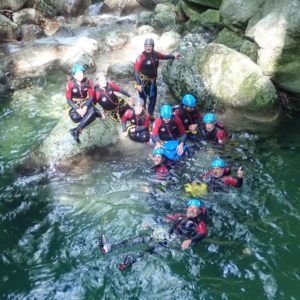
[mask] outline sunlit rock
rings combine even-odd
[[[113,13],[117,15],[121,15],[124,14],[129,13],[137,9],[140,9],[146,4],[142,2],[144,1],[130,0],[125,1],[115,0],[106,0],[103,2],[103,6],[102,11],[106,13]],[[152,0],[148,0],[149,4],[151,5]]]
[[[113,64],[108,67],[107,73],[110,78],[117,79],[121,78],[119,79],[133,78],[134,74],[134,65],[132,61],[126,60],[128,61],[124,61],[118,62]]]
[[[34,150],[30,155],[27,164],[29,166],[52,166],[71,163],[71,159],[88,152],[97,147],[101,148],[116,143],[118,139],[117,123],[109,119],[104,121],[97,118],[92,124],[85,128],[80,136],[81,144],[77,144],[68,130],[77,126],[71,121],[69,117],[66,117],[59,121],[57,125],[53,129],[48,136],[37,149]]]
[[[105,44],[109,47],[115,49],[123,47],[127,42],[128,40],[128,36],[120,30],[114,30],[116,31],[109,32],[105,37]]]
[[[170,32],[166,32],[161,35],[160,40],[160,48],[163,52],[167,52],[168,53],[174,51],[177,47],[179,43],[181,38],[179,34],[177,32],[171,31]]]
[[[156,33],[156,31],[152,26],[148,25],[144,25],[140,26],[137,30],[137,34],[140,35],[151,33]]]
[[[205,46],[201,49],[192,47],[186,47],[186,42],[178,48],[185,48],[180,59],[168,65],[164,72],[164,76],[174,94],[179,98],[187,91],[191,91],[195,92],[199,99],[204,99],[203,107],[210,108],[217,107],[222,108],[231,107],[240,109],[246,112],[252,112],[263,113],[267,115],[274,114],[274,108],[277,98],[276,90],[271,81],[262,72],[259,67],[246,56],[239,53],[222,45],[212,43]]]
[[[23,9],[14,13],[12,18],[15,23],[19,25],[26,24],[37,24],[38,22],[38,18],[42,16],[42,15],[33,8],[26,8],[24,9]]]
[[[8,9],[14,11],[16,11],[22,8],[28,0],[1,0],[0,5],[0,9]]]
[[[12,22],[10,19],[5,16],[1,14],[0,15],[0,41],[3,40],[7,41],[8,40],[15,40],[21,37],[20,34],[20,30],[16,23]]]

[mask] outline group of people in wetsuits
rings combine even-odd
[[[136,86],[139,96],[138,98],[132,98],[130,94],[113,82],[109,82],[105,74],[101,73],[97,75],[95,85],[85,77],[85,68],[77,63],[72,69],[73,78],[68,81],[66,92],[67,103],[70,105],[69,116],[74,123],[79,123],[77,127],[69,130],[77,143],[81,143],[79,137],[83,129],[97,118],[104,119],[108,115],[114,119],[120,121],[123,134],[135,142],[150,143],[154,144],[153,157],[154,169],[158,179],[164,180],[175,161],[180,159],[188,150],[186,143],[189,139],[190,143],[209,142],[224,145],[228,136],[223,124],[217,121],[216,117],[212,112],[207,113],[202,117],[197,106],[197,99],[191,92],[184,95],[180,105],[174,108],[169,104],[163,104],[160,109],[159,116],[153,120],[153,116],[157,97],[157,71],[159,60],[174,59],[179,59],[180,53],[166,55],[154,50],[154,39],[146,38],[144,45],[144,51],[137,59],[134,67]],[[207,231],[204,219],[206,215],[206,209],[201,200],[192,198],[188,200],[186,213],[166,217],[172,221],[173,225],[165,237],[158,241],[151,236],[137,238],[112,245],[102,235],[99,239],[99,247],[104,255],[112,249],[142,243],[150,244],[149,252],[162,247],[168,247],[171,241],[178,237],[182,239],[181,248],[186,249],[207,236]],[[209,192],[220,191],[228,191],[228,186],[241,187],[243,183],[243,171],[240,167],[236,177],[230,176],[230,170],[223,159],[217,158],[211,162],[211,170],[195,179],[190,186],[193,190],[199,184],[205,184]],[[134,263],[137,259],[126,256],[119,268],[123,270]],[[116,92],[128,98],[127,100],[119,97]],[[149,105],[146,111],[147,98],[149,98]]]

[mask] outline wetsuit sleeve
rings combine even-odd
[[[121,122],[121,124],[123,132],[126,131],[126,123],[128,119],[132,116],[132,113],[130,109],[126,110],[126,111],[122,117]]]
[[[172,54],[166,54],[168,55],[158,52],[156,52],[157,55],[160,60],[162,60],[175,59],[175,56]]]
[[[177,220],[184,215],[180,214],[177,214],[175,215],[170,215],[166,216],[167,221],[168,220],[172,220],[173,221]]]
[[[144,54],[140,54],[142,55],[139,55],[135,63],[134,68],[135,79],[137,83],[138,84],[140,85],[141,84],[140,75],[139,75],[141,68],[143,62],[145,58]]]
[[[160,127],[161,121],[161,119],[159,118],[155,120],[153,124],[153,126],[151,138],[154,143],[159,142],[159,138],[158,133]]]
[[[191,239],[192,241],[192,243],[194,243],[198,242],[203,239],[207,236],[207,229],[205,223],[202,221],[201,220],[197,226],[197,234]]]
[[[201,125],[202,121],[202,117],[199,111],[197,111],[196,116],[196,123],[198,126],[199,128]]]
[[[85,105],[85,106],[89,107],[88,108],[92,106],[93,100],[93,86],[92,81],[89,80],[88,95],[89,97]]]
[[[184,142],[186,141],[187,137],[186,131],[184,126],[182,122],[178,116],[176,118],[175,116],[175,121],[178,127],[179,131],[182,136],[181,137],[181,141]]]
[[[110,85],[113,90],[122,94],[128,97],[131,97],[131,95],[126,91],[122,88],[116,84],[112,82],[107,83]]]
[[[72,91],[73,85],[71,81],[68,81],[66,88],[66,100],[69,105],[75,110],[77,110],[77,106],[75,104],[72,100]]]
[[[218,131],[216,135],[217,139],[218,139],[218,143],[220,144],[224,144],[226,140],[227,136],[227,134],[225,130],[223,129],[222,129]]]
[[[149,128],[151,117],[147,112],[146,117],[146,118],[143,125],[147,128]]]
[[[224,178],[224,182],[227,186],[228,185],[235,187],[242,187],[243,183],[243,178],[241,178],[237,177],[237,178],[229,176],[225,176]]]

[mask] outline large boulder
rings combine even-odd
[[[116,49],[121,48],[126,44],[128,40],[128,36],[120,30],[114,30],[116,31],[112,31],[106,34],[105,39],[105,44],[109,47],[113,49]]]
[[[18,11],[19,10],[25,5],[28,0],[1,0],[0,5],[0,9],[6,9],[14,11]]]
[[[109,65],[107,72],[108,76],[113,79],[117,80],[122,79],[134,78],[134,64],[132,61],[126,60],[124,61],[118,62],[111,65]]]
[[[161,50],[164,52],[169,53],[175,50],[177,47],[179,43],[181,38],[179,34],[178,33],[173,31],[169,31],[162,34],[160,38],[160,45],[159,50]]]
[[[192,47],[192,49],[186,49],[186,52],[182,52],[182,58],[169,65],[164,72],[164,76],[171,90],[178,98],[188,91],[193,91],[201,99],[205,99],[204,106],[209,109],[216,108],[235,108],[247,112],[251,112],[267,114],[274,113],[274,109],[277,98],[276,90],[271,81],[265,76],[257,65],[251,61],[248,57],[222,45],[212,43],[206,45],[201,49]],[[178,77],[175,88],[170,84],[174,75]]]
[[[248,22],[259,10],[260,3],[265,0],[251,0],[247,1],[241,0],[223,0],[220,8],[220,12],[222,16],[224,24],[225,24],[233,29],[237,29],[246,28]]]
[[[97,147],[105,147],[116,143],[119,137],[117,127],[117,123],[109,119],[105,120],[96,119],[92,124],[85,128],[80,136],[81,144],[77,144],[70,133],[69,130],[74,127],[74,123],[68,118],[64,118],[56,125],[48,136],[39,147],[30,154],[27,164],[29,166],[53,166],[67,163],[75,157],[86,153]]]
[[[20,29],[17,25],[4,15],[0,14],[0,41],[7,40],[15,40],[20,38]]]
[[[217,8],[217,9],[221,6],[222,0],[188,0],[188,2],[190,2],[202,5],[203,6],[213,8]]]
[[[300,2],[296,0],[274,0],[271,4],[266,2],[258,14],[250,20],[246,31],[246,36],[255,41],[259,47],[258,56],[258,64],[266,75],[272,76],[274,81],[280,88],[293,93],[300,94],[300,74],[299,70],[300,66]]]
[[[159,4],[155,7],[153,19],[153,25],[155,28],[159,28],[170,29],[174,28],[176,24],[176,9],[174,5],[169,3],[165,3],[167,4]]]
[[[129,0],[125,1],[115,0],[105,0],[103,3],[102,12],[109,13],[113,13],[117,15],[123,15],[134,11],[138,9],[143,9],[143,6],[147,5],[145,2],[148,2],[149,7],[153,8],[155,6],[154,5],[153,1],[147,1]]]

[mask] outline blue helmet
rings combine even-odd
[[[207,123],[211,123],[216,122],[216,118],[214,114],[212,113],[206,113],[203,118],[203,122],[206,124]]]
[[[156,155],[164,155],[164,150],[161,148],[155,148],[153,151],[153,157]]]
[[[84,72],[86,71],[85,67],[83,67],[83,66],[79,64],[75,64],[72,68],[72,73],[74,74],[79,71]]]
[[[226,168],[225,167],[225,161],[221,159],[216,159],[212,161],[211,166],[212,167]]]
[[[171,105],[167,104],[165,104],[161,107],[160,111],[160,115],[162,119],[170,119],[172,116],[172,109]]]
[[[193,95],[189,94],[186,94],[182,99],[182,104],[189,107],[196,107],[196,99]]]
[[[190,206],[197,206],[199,208],[203,207],[202,206],[201,202],[199,201],[201,200],[195,199],[189,199],[187,203],[188,208]]]

